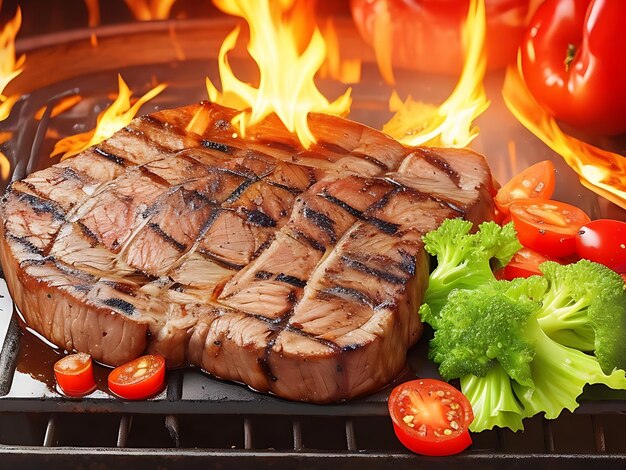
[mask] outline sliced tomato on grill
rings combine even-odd
[[[507,265],[496,273],[496,277],[499,279],[511,280],[515,278],[526,278],[535,275],[542,275],[539,266],[546,261],[555,261],[561,263],[563,263],[558,259],[546,256],[532,249],[525,247],[518,251]]]
[[[146,355],[120,366],[116,368],[109,374],[108,381],[109,389],[116,395],[124,399],[135,400],[147,398],[156,394],[163,389],[165,377],[165,361],[163,357],[156,355]]]
[[[470,403],[460,391],[448,383],[433,379],[419,379],[404,383],[398,386],[391,392],[388,402],[388,406],[395,432],[398,438],[409,450],[423,455],[438,456],[456,454],[468,447],[472,441],[468,429],[474,417]]]
[[[581,227],[591,221],[584,211],[577,207],[559,201],[527,199],[515,202],[509,206],[511,218],[518,234],[519,241],[525,246],[533,249],[545,255],[556,257],[568,257],[576,252],[576,236]]]
[[[508,214],[510,205],[517,201],[527,199],[550,199],[554,193],[555,185],[555,169],[554,165],[551,161],[547,160],[533,165],[527,168],[509,180],[498,192],[494,200],[498,211],[502,214]]]
[[[70,396],[77,397],[86,395],[90,393],[96,388],[91,357],[89,354],[81,353],[67,355],[55,363],[54,368],[55,379],[59,387],[64,394]]]

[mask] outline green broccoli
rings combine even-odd
[[[482,224],[478,233],[470,235],[471,224],[453,219],[424,237],[427,251],[437,257],[438,265],[434,271],[420,312],[423,320],[433,326],[435,333],[430,345],[430,357],[439,364],[441,374],[445,379],[460,378],[462,390],[473,405],[475,418],[470,430],[479,431],[497,426],[523,430],[522,419],[543,412],[547,418],[556,418],[563,409],[574,410],[585,385],[599,383],[615,389],[626,389],[626,291],[622,278],[606,267],[586,261],[564,266],[550,262],[540,265],[544,275],[511,281],[496,281],[490,269],[490,262],[494,258],[505,264],[518,248],[513,227],[507,225],[501,230],[491,224]]]
[[[434,327],[440,312],[450,292],[454,289],[472,289],[485,282],[494,280],[491,264],[492,259],[505,266],[515,253],[522,247],[518,240],[512,223],[502,227],[493,222],[481,223],[478,233],[470,234],[473,226],[471,222],[460,219],[446,219],[439,228],[423,236],[426,251],[437,258],[437,267],[430,275],[429,284],[424,297],[424,302],[428,304],[432,314],[428,322]]]
[[[608,373],[617,368],[626,370],[626,297],[623,280],[618,274],[602,265],[584,260],[575,264],[563,266],[553,262],[542,263],[540,269],[551,286],[542,300],[543,305],[537,314],[539,325],[546,334],[560,343],[580,350],[594,353],[603,370]]]

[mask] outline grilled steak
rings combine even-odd
[[[311,115],[310,125],[319,142],[305,151],[280,124],[270,117],[243,139],[229,123],[236,111],[206,103],[140,117],[106,141],[72,158],[13,183],[2,200],[2,265],[15,302],[29,326],[63,349],[82,351],[107,364],[119,365],[147,351],[165,355],[170,366],[193,364],[218,377],[246,383],[253,388],[294,400],[329,402],[365,394],[386,384],[404,367],[407,349],[419,338],[422,329],[417,312],[427,280],[428,260],[420,238],[447,218],[462,216],[476,223],[492,218],[492,179],[484,157],[468,150],[409,148],[368,127],[337,117]]]

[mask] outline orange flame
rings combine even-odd
[[[140,98],[131,106],[131,99],[132,93],[120,75],[118,75],[119,94],[116,100],[105,110],[98,115],[96,128],[92,130],[84,133],[66,137],[57,142],[50,156],[53,157],[63,153],[62,160],[76,155],[89,147],[97,144],[110,137],[121,128],[129,124],[143,104],[155,97],[166,88],[166,84],[160,84],[153,88]]]
[[[9,83],[22,72],[25,59],[25,55],[20,56],[16,61],[15,54],[15,38],[21,26],[22,17],[20,8],[18,7],[14,18],[8,22],[0,32],[0,121],[4,120],[8,117],[15,102],[19,99],[19,95],[7,96],[3,95],[4,90]],[[0,8],[2,3],[0,0]]]
[[[258,66],[260,74],[259,87],[254,87],[239,80],[234,74],[226,57],[228,52],[234,48],[239,34],[239,27],[232,31],[223,42],[219,55],[219,68],[222,92],[218,91],[211,81],[207,79],[207,90],[211,101],[239,109],[252,108],[238,114],[232,121],[243,137],[247,130],[274,112],[290,132],[295,133],[304,147],[308,148],[316,140],[308,126],[307,118],[310,112],[343,115],[348,113],[351,102],[351,88],[331,104],[315,86],[314,77],[324,61],[327,48],[319,29],[315,26],[305,49],[297,46],[304,43],[303,33],[309,31],[311,18],[303,14],[297,1],[293,0],[270,1],[266,0],[213,0],[223,12],[241,17],[247,21],[250,31],[249,53]]]
[[[503,89],[503,97],[508,108],[523,125],[563,158],[572,169],[577,173],[582,184],[593,191],[621,207],[626,209],[626,157],[596,147],[569,136],[562,131],[554,118],[536,102],[527,88],[521,76],[518,68],[512,66],[508,68]]]
[[[9,176],[11,167],[10,163],[8,159],[3,152],[0,151],[0,176],[3,180],[7,180]],[[12,138],[12,132],[0,132],[0,146]]]
[[[79,95],[72,95],[64,98],[57,103],[53,108],[51,112],[51,119],[61,114],[70,109],[79,103],[83,98]],[[48,106],[43,106],[36,112],[34,116],[36,120],[41,120]]]
[[[99,0],[84,0],[88,11],[88,27],[93,28],[100,24],[100,13]],[[95,33],[92,33],[90,37],[92,46],[95,47],[97,46],[97,37]]]
[[[339,38],[332,19],[329,18],[326,22],[323,32],[323,36],[326,43],[326,58],[320,70],[320,78],[330,78],[341,82],[345,84],[350,84],[359,83],[361,79],[361,61],[358,59],[341,59],[340,54]]]
[[[394,90],[390,99],[390,110],[397,112],[384,126],[382,130],[405,144],[413,146],[422,145],[453,147],[465,147],[478,135],[479,129],[473,125],[473,121],[486,110],[489,105],[483,83],[486,67],[485,37],[486,33],[485,0],[472,0],[463,30],[463,43],[465,47],[465,63],[459,80],[452,93],[441,106],[437,107],[433,105],[415,101],[409,96],[404,104]]]
[[[140,21],[163,20],[168,19],[171,11],[171,9],[176,0],[124,0],[134,17]]]

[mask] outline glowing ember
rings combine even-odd
[[[239,34],[239,27],[231,32],[222,44],[219,55],[219,68],[222,92],[218,92],[211,81],[207,79],[207,91],[212,101],[238,109],[252,108],[237,115],[232,122],[244,136],[247,130],[274,112],[290,132],[295,133],[304,147],[308,148],[316,140],[307,123],[308,113],[315,112],[338,115],[346,115],[351,103],[350,90],[333,102],[329,102],[315,86],[314,77],[324,61],[326,52],[325,42],[318,28],[314,27],[309,39],[302,36],[311,30],[311,15],[304,15],[296,0],[287,0],[272,2],[268,0],[215,0],[215,4],[226,13],[244,18],[250,27],[249,53],[258,66],[260,74],[259,87],[254,87],[236,78],[226,57],[228,52],[234,48]],[[307,44],[300,49],[299,44]]]
[[[560,128],[555,119],[536,102],[528,90],[517,68],[512,65],[507,71],[503,91],[504,100],[508,108],[522,124],[565,160],[579,176],[582,184],[603,197],[626,209],[626,160],[624,156],[603,150],[574,138],[564,133]]]
[[[361,61],[357,59],[341,59],[338,34],[332,21],[329,17],[323,30],[323,36],[326,43],[326,58],[319,73],[321,78],[330,78],[341,82],[345,84],[350,84],[359,83],[361,78]]]
[[[176,0],[125,0],[125,2],[136,19],[141,21],[162,20],[169,18],[171,9]]]
[[[2,94],[7,85],[17,76],[22,72],[22,67],[25,60],[25,54],[16,60],[15,55],[15,38],[21,26],[22,15],[19,6],[14,17],[14,18],[8,22],[0,32],[0,121],[4,120],[8,117],[13,106],[20,97],[15,95],[8,97]],[[0,9],[3,4],[0,0]]]
[[[453,92],[440,107],[412,100],[410,95],[404,104],[394,91],[390,100],[390,110],[397,112],[388,123],[383,127],[383,131],[407,145],[423,145],[453,147],[466,147],[478,134],[478,128],[471,123],[490,106],[483,85],[483,80],[486,68],[485,40],[486,24],[484,0],[472,0],[463,30],[463,43],[465,47],[465,63],[459,80]]]
[[[51,119],[67,111],[72,108],[79,103],[83,98],[79,95],[71,95],[60,100],[53,108],[51,112]],[[41,120],[47,108],[48,107],[44,106],[38,110],[34,117],[37,120]]]
[[[57,142],[50,156],[53,157],[63,153],[62,160],[76,155],[89,147],[97,144],[108,138],[124,126],[128,125],[137,113],[143,104],[155,97],[166,88],[165,84],[158,85],[149,91],[131,106],[131,97],[132,93],[120,75],[118,74],[119,94],[116,100],[105,110],[98,115],[96,128],[87,132],[67,137]]]

